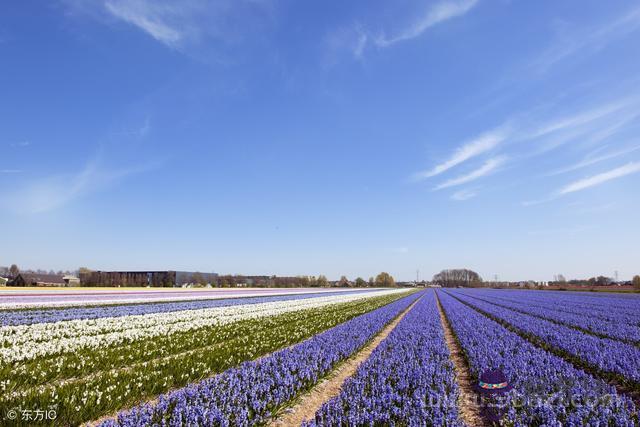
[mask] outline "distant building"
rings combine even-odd
[[[80,286],[80,279],[77,277],[70,275],[65,275],[63,278],[67,286]]]
[[[66,286],[67,284],[64,279],[62,275],[50,274],[24,273],[19,273],[16,277],[7,284],[10,286],[19,286],[23,287],[28,286]]]
[[[81,286],[94,287],[185,287],[193,285],[198,285],[215,284],[218,276],[216,273],[206,273],[179,271],[90,271],[88,272],[81,272],[79,278]]]
[[[176,284],[176,271],[90,271],[80,273],[80,281],[82,286],[93,287],[172,287]]]

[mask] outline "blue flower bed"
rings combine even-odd
[[[502,421],[504,425],[525,426],[537,425],[556,426],[632,426],[637,424],[637,409],[631,399],[617,393],[614,387],[584,372],[561,358],[541,349],[443,292],[439,293],[443,307],[455,333],[467,357],[472,374],[479,378],[480,373],[490,369],[501,369],[515,388],[507,395],[506,412]],[[535,319],[529,319],[528,323],[535,323]]]
[[[605,300],[599,310],[606,310],[608,319],[604,319],[600,316],[596,317],[592,315],[596,310],[588,306],[582,306],[579,312],[569,312],[560,308],[564,306],[558,304],[554,295],[546,295],[546,301],[537,301],[522,300],[516,301],[510,298],[504,298],[504,293],[484,290],[475,290],[462,292],[466,295],[521,312],[564,324],[571,327],[580,328],[594,334],[640,345],[640,327],[634,322],[629,322],[627,314],[618,312],[616,306],[608,306]]]
[[[585,364],[594,369],[613,376],[617,376],[619,380],[629,383],[631,387],[640,388],[640,348],[633,345],[610,339],[602,338],[578,331],[578,330],[492,304],[478,299],[472,298],[459,292],[453,294],[462,300],[503,321],[520,331],[536,338],[545,344],[566,353],[577,361]]]
[[[384,425],[389,426],[399,425],[422,426],[428,420],[432,425],[447,426],[460,426],[465,425],[459,420],[456,404],[459,392],[455,379],[454,370],[446,343],[433,291],[422,298],[372,354],[370,358],[360,366],[355,375],[346,381],[339,395],[324,404],[316,414],[314,419],[306,423],[307,427],[326,426]]]

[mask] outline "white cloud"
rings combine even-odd
[[[140,167],[127,169],[115,169],[101,166],[97,159],[88,162],[80,172],[75,174],[54,175],[35,180],[18,190],[8,197],[13,200],[12,204],[19,213],[43,213],[59,208],[79,198],[104,189],[122,180],[131,175],[155,168],[157,164],[147,164]]]
[[[557,195],[563,195],[587,189],[604,183],[611,180],[635,173],[640,172],[640,163],[634,162],[630,162],[630,163],[612,170],[579,180],[569,184],[557,191]]]
[[[423,16],[409,27],[397,34],[390,37],[383,36],[376,39],[375,42],[379,47],[386,47],[402,41],[410,40],[419,36],[431,27],[447,20],[464,15],[472,9],[478,2],[478,0],[447,0],[439,3],[429,8]]]
[[[456,149],[451,157],[428,171],[419,172],[414,175],[414,179],[420,180],[432,177],[440,174],[470,159],[493,149],[505,140],[505,133],[500,130],[496,130],[482,135]]]
[[[455,201],[463,201],[468,200],[476,196],[477,194],[476,192],[469,190],[461,190],[452,194],[450,198]]]
[[[640,149],[640,144],[639,146],[631,147],[626,149],[613,152],[605,154],[600,156],[594,157],[589,157],[577,163],[558,170],[552,172],[547,174],[547,176],[553,176],[569,172],[589,166],[600,162],[618,157],[636,151]]]
[[[528,139],[534,139],[546,136],[550,134],[561,132],[572,129],[579,128],[611,115],[611,114],[619,112],[624,108],[629,106],[630,101],[625,99],[612,102],[603,106],[578,112],[578,113],[555,120],[545,122],[535,127],[527,132],[525,138]]]
[[[631,99],[624,99],[612,102],[600,107],[589,109],[585,109],[558,119],[549,120],[539,119],[534,120],[530,119],[525,120],[526,114],[521,115],[518,119],[510,118],[505,124],[474,139],[457,148],[449,158],[429,170],[420,172],[413,175],[413,180],[423,180],[440,174],[470,159],[495,149],[509,138],[513,142],[538,141],[540,147],[534,154],[540,154],[581,136],[587,133],[592,133],[602,128],[602,121],[625,109],[632,108],[638,103]]]
[[[436,4],[428,7],[421,17],[402,30],[390,36],[384,35],[375,35],[359,23],[348,27],[344,27],[330,33],[327,38],[327,44],[331,65],[335,60],[336,52],[347,51],[356,59],[361,59],[368,45],[374,45],[380,48],[385,48],[400,42],[418,37],[431,27],[448,20],[467,14],[480,0],[443,0]]]
[[[147,33],[157,40],[171,47],[177,47],[185,35],[183,30],[174,27],[167,21],[178,14],[179,4],[177,8],[169,7],[165,4],[141,0],[126,1],[122,0],[110,0],[105,3],[106,10],[114,16],[139,28]]]
[[[489,159],[479,168],[469,173],[449,180],[435,187],[435,190],[439,190],[468,183],[485,176],[497,170],[500,166],[504,164],[507,159],[505,156],[502,156]]]
[[[7,174],[19,173],[23,171],[19,169],[2,169],[1,171],[0,169],[0,173]]]
[[[254,35],[260,36],[263,29],[273,21],[272,17],[275,11],[272,0],[182,0],[178,2],[169,0],[62,0],[67,7],[67,14],[76,17],[88,17],[106,23],[117,21],[127,23],[161,43],[171,48],[198,59],[209,61],[224,62],[226,48],[235,48],[240,43]]]

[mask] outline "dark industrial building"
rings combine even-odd
[[[91,271],[91,272],[80,272],[80,281],[82,286],[93,287],[174,287],[194,283],[215,285],[218,275],[215,273],[206,273],[175,271]]]
[[[64,279],[62,275],[50,274],[24,273],[19,273],[17,276],[8,282],[8,286],[17,286],[21,287],[32,286],[65,286],[69,284]]]

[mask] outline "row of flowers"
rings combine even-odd
[[[0,409],[16,406],[34,408],[57,404],[59,421],[64,424],[75,425],[98,417],[167,391],[208,377],[246,361],[251,360],[290,345],[295,344],[348,320],[398,300],[406,294],[391,294],[382,296],[294,312],[253,320],[246,320],[209,331],[209,337],[204,333],[198,336],[201,340],[190,341],[194,347],[185,351],[182,342],[186,335],[172,335],[163,340],[159,345],[168,347],[163,357],[154,358],[150,355],[145,358],[144,352],[136,352],[140,356],[134,363],[125,358],[131,347],[118,347],[123,358],[113,352],[111,361],[116,368],[112,370],[106,362],[97,372],[91,357],[101,354],[99,350],[85,358],[81,356],[78,378],[56,378],[34,387],[16,388],[10,383],[4,393],[0,393]]]
[[[291,294],[256,297],[216,298],[194,299],[183,301],[146,302],[142,300],[138,303],[131,303],[131,301],[124,301],[117,305],[102,305],[86,307],[50,308],[41,308],[25,310],[6,310],[0,311],[0,326],[19,325],[27,325],[37,323],[50,323],[78,319],[90,319],[173,312],[178,311],[261,303],[279,301],[290,301],[309,298],[337,295],[344,295],[370,292],[370,290],[355,290],[349,291],[330,292],[326,291],[314,293]]]
[[[323,404],[313,419],[307,422],[306,426],[369,425],[423,425],[427,419],[432,425],[447,426],[461,426],[456,404],[460,392],[456,384],[454,370],[444,335],[433,291],[429,291],[412,309],[372,354],[370,358],[358,368],[356,374],[345,382],[339,395]]]
[[[640,327],[634,324],[629,324],[625,320],[616,318],[608,320],[589,316],[584,310],[582,313],[568,313],[564,311],[560,311],[555,308],[556,303],[550,296],[547,304],[541,306],[527,301],[502,298],[491,291],[479,290],[471,292],[465,292],[466,295],[507,308],[512,310],[542,318],[566,325],[574,328],[578,328],[599,336],[616,339],[634,344],[640,344]],[[615,309],[609,308],[610,313]]]
[[[105,421],[101,426],[187,425],[246,426],[263,424],[269,421],[276,412],[300,393],[312,387],[339,362],[352,355],[417,298],[417,293],[368,313],[364,314],[292,347],[274,353],[260,360],[245,363],[214,377],[159,397],[155,403],[142,405],[131,410],[120,413],[116,419]]]
[[[616,340],[601,338],[549,321],[528,315],[464,295],[458,291],[455,295],[463,301],[505,322],[515,329],[534,338],[545,345],[566,353],[572,358],[606,374],[617,376],[635,388],[640,388],[640,348]]]
[[[640,326],[640,299],[633,295],[626,295],[614,296],[590,293],[544,292],[538,292],[526,290],[496,290],[490,294],[498,298],[510,301],[526,301],[528,305],[543,307],[552,307],[556,310],[567,313],[581,315],[588,314],[592,318]]]
[[[80,291],[55,290],[51,291],[25,292],[17,288],[8,291],[0,304],[0,314],[5,311],[61,309],[70,308],[95,307],[117,305],[180,302],[187,302],[197,300],[214,300],[232,298],[245,298],[323,293],[331,293],[350,292],[350,289],[306,288],[255,288],[251,289],[245,288],[208,289],[204,290],[172,288],[151,288],[144,290],[133,291],[126,287],[97,291],[91,288]]]
[[[80,319],[50,323],[0,327],[0,365],[47,356],[65,352],[72,352],[84,348],[101,348],[131,342],[138,340],[222,325],[246,319],[253,319],[306,309],[393,293],[404,292],[400,290],[387,290],[360,294],[339,295],[291,301],[281,301],[173,312],[92,319]]]
[[[542,425],[554,426],[573,425],[633,426],[638,420],[637,409],[630,398],[617,394],[614,387],[588,374],[562,359],[532,344],[444,292],[439,293],[444,310],[467,358],[472,375],[478,378],[482,372],[491,369],[501,369],[506,375],[514,389],[505,396],[505,412],[502,419],[502,424],[519,426]]]

